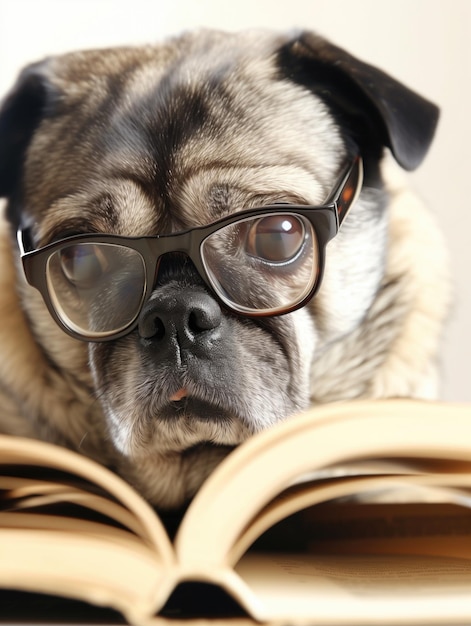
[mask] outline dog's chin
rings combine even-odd
[[[179,454],[173,454],[149,456],[136,460],[122,459],[121,465],[118,469],[122,476],[136,488],[146,500],[161,510],[176,510],[185,506],[190,501],[201,486],[214,470],[234,448],[234,446],[220,445],[207,441],[188,448]]]
[[[151,427],[135,429],[126,441],[126,450],[122,449],[117,471],[130,483],[150,502],[161,510],[178,509],[188,502],[219,463],[239,444],[250,436],[249,430],[241,421],[219,406],[196,398],[186,397],[184,399],[172,401],[161,408],[158,415],[153,418]]]
[[[190,395],[180,396],[175,396],[164,403],[160,402],[134,406],[132,411],[120,412],[108,411],[111,438],[120,454],[138,464],[144,460],[182,455],[188,451],[203,446],[207,448],[213,446],[235,447],[255,433],[243,415],[238,415],[228,406],[217,400],[213,402]]]
[[[180,507],[190,500],[207,477],[232,449],[250,437],[254,431],[243,418],[232,411],[227,401],[225,406],[220,397],[212,401],[188,394],[175,392],[164,401],[157,401],[133,407],[131,416],[123,407],[121,415],[114,412],[108,412],[111,436],[118,454],[115,469],[151,503],[162,509],[172,509]]]

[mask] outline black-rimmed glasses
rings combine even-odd
[[[154,289],[161,259],[168,253],[186,253],[208,288],[224,306],[238,314],[250,317],[281,315],[299,309],[311,299],[319,288],[324,270],[326,244],[336,235],[341,224],[360,191],[362,183],[362,162],[358,156],[342,174],[337,186],[323,206],[279,204],[237,212],[204,226],[173,234],[134,238],[102,234],[76,235],[33,250],[30,229],[18,230],[18,240],[24,271],[28,283],[39,290],[52,317],[71,336],[86,341],[106,341],[124,336],[136,327],[141,311]]]

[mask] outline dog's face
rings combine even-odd
[[[204,32],[154,47],[78,53],[56,58],[27,69],[4,106],[1,118],[0,191],[9,198],[8,214],[13,226],[30,227],[34,249],[73,235],[104,234],[132,237],[167,235],[203,226],[253,207],[281,206],[286,216],[290,205],[322,205],[340,180],[345,164],[360,152],[366,173],[363,190],[337,236],[328,244],[323,284],[310,304],[286,315],[255,316],[236,313],[220,299],[185,253],[178,249],[157,259],[149,296],[130,331],[109,341],[82,341],[69,337],[52,319],[38,291],[21,283],[22,304],[36,339],[56,369],[78,384],[89,387],[101,409],[107,433],[118,453],[117,466],[153,503],[174,507],[190,496],[226,451],[261,430],[309,405],[312,363],[321,357],[324,348],[358,326],[374,299],[382,278],[387,234],[386,200],[377,167],[384,146],[388,146],[401,164],[410,169],[419,163],[431,139],[436,119],[434,107],[389,78],[311,34],[291,39],[258,33],[232,35]],[[221,241],[218,260],[234,269],[230,279],[255,299],[270,296],[271,291],[288,292],[296,279],[296,266],[279,282],[272,268],[258,280],[238,271],[232,259],[233,237]],[[100,296],[109,312],[132,306],[124,291],[120,299],[107,301],[105,291]],[[249,235],[237,242],[237,250],[254,244]],[[296,230],[300,223],[290,223],[285,228]]]

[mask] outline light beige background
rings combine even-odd
[[[186,29],[204,26],[233,30],[250,27],[285,29],[300,27],[314,29],[364,59],[379,66],[441,106],[442,116],[435,143],[426,161],[419,171],[409,175],[410,183],[432,208],[442,226],[450,246],[456,301],[443,341],[443,398],[450,400],[471,400],[471,193],[469,185],[471,179],[471,0],[234,0],[230,2],[223,0],[0,0],[0,95],[5,95],[21,66],[49,54],[83,47],[100,47],[125,43],[151,42]]]

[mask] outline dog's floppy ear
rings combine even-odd
[[[56,99],[55,90],[47,77],[47,61],[27,66],[21,73],[15,86],[2,103],[0,109],[0,197],[8,197],[12,195],[17,187],[22,174],[22,168],[26,151],[34,133],[42,118],[50,112]]]
[[[293,80],[306,86],[326,101],[350,132],[360,148],[368,152],[383,146],[389,147],[398,163],[407,170],[412,170],[419,166],[426,154],[433,138],[439,114],[436,106],[380,70],[355,58],[345,51],[313,33],[304,32],[286,44],[280,51],[279,62],[283,72]]]

